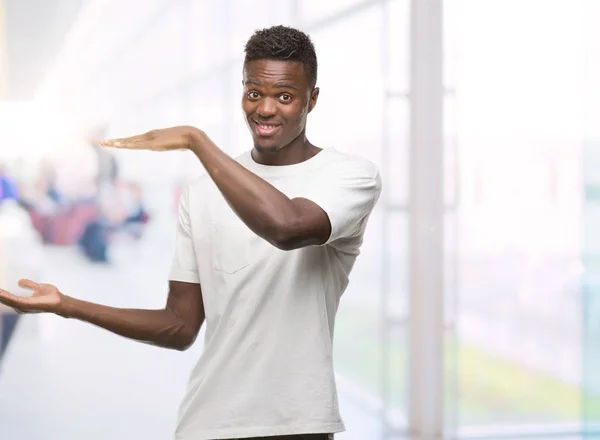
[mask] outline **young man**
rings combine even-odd
[[[208,173],[190,185],[181,196],[175,254],[170,277],[170,289],[166,306],[163,310],[123,310],[84,302],[64,295],[54,286],[25,281],[20,284],[35,291],[32,298],[18,298],[2,290],[0,301],[24,312],[49,312],[89,322],[126,337],[169,348],[184,350],[193,343],[202,324],[206,319],[205,349],[191,376],[188,392],[181,406],[176,440],[200,440],[256,438],[325,440],[344,430],[338,407],[332,356],[332,343],[335,313],[359,251],[368,218],[380,194],[379,170],[369,161],[332,149],[320,149],[309,142],[305,135],[307,117],[317,103],[317,59],[310,38],[299,30],[278,26],[256,32],[247,43],[243,74],[243,111],[254,141],[254,149],[234,160],[222,152],[203,131],[192,127],[177,127],[152,131],[143,135],[103,142],[108,147],[162,151],[189,149],[195,154]]]

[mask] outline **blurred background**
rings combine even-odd
[[[0,286],[23,294],[15,284],[23,276],[55,284],[66,294],[114,306],[141,308],[163,307],[167,292],[167,275],[173,250],[177,202],[182,186],[204,172],[198,161],[187,152],[157,153],[104,150],[97,139],[138,134],[153,128],[190,124],[205,130],[222,149],[233,156],[253,147],[240,110],[243,46],[254,30],[276,24],[294,25],[311,34],[318,53],[320,101],[309,119],[308,136],[314,144],[363,155],[381,167],[385,190],[370,222],[362,252],[340,306],[335,337],[335,359],[341,406],[348,430],[339,440],[435,439],[534,438],[600,439],[600,233],[600,0],[60,0],[0,0]],[[171,439],[188,376],[202,349],[202,336],[190,351],[173,353],[125,340],[88,325],[51,316],[23,316],[0,308],[0,439],[12,440],[131,439]]]

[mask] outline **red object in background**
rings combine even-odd
[[[44,243],[52,244],[62,246],[68,246],[76,244],[80,238],[86,226],[98,217],[98,208],[93,204],[79,204],[54,216],[44,216],[31,210],[30,215],[34,228],[41,234]]]
[[[38,231],[40,235],[43,235],[43,232],[47,223],[47,217],[40,214],[30,209],[29,214],[29,215],[31,219],[32,225],[36,231]]]
[[[87,225],[98,217],[98,210],[96,206],[91,204],[81,204],[74,207],[68,212],[58,215],[54,220],[51,233],[53,239],[51,243],[61,246],[69,246],[77,243]]]

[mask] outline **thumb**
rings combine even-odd
[[[39,289],[40,285],[37,283],[33,281],[26,279],[23,279],[19,280],[18,285],[23,288],[31,290],[35,290]]]

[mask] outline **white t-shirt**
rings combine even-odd
[[[211,179],[206,175],[189,185],[181,196],[176,251],[170,275],[171,280],[201,284],[206,318],[206,331],[204,351],[192,373],[186,397],[181,404],[176,440],[206,440],[314,433],[336,433],[345,429],[339,413],[332,355],[334,321],[340,298],[347,286],[350,273],[359,252],[368,218],[380,194],[381,184],[377,167],[367,160],[328,148],[303,163],[285,166],[269,166],[257,164],[248,152],[235,159],[242,165],[270,183],[291,198],[301,197],[316,202],[328,215],[333,229],[327,244],[288,251],[280,250],[255,234],[237,217]]]

